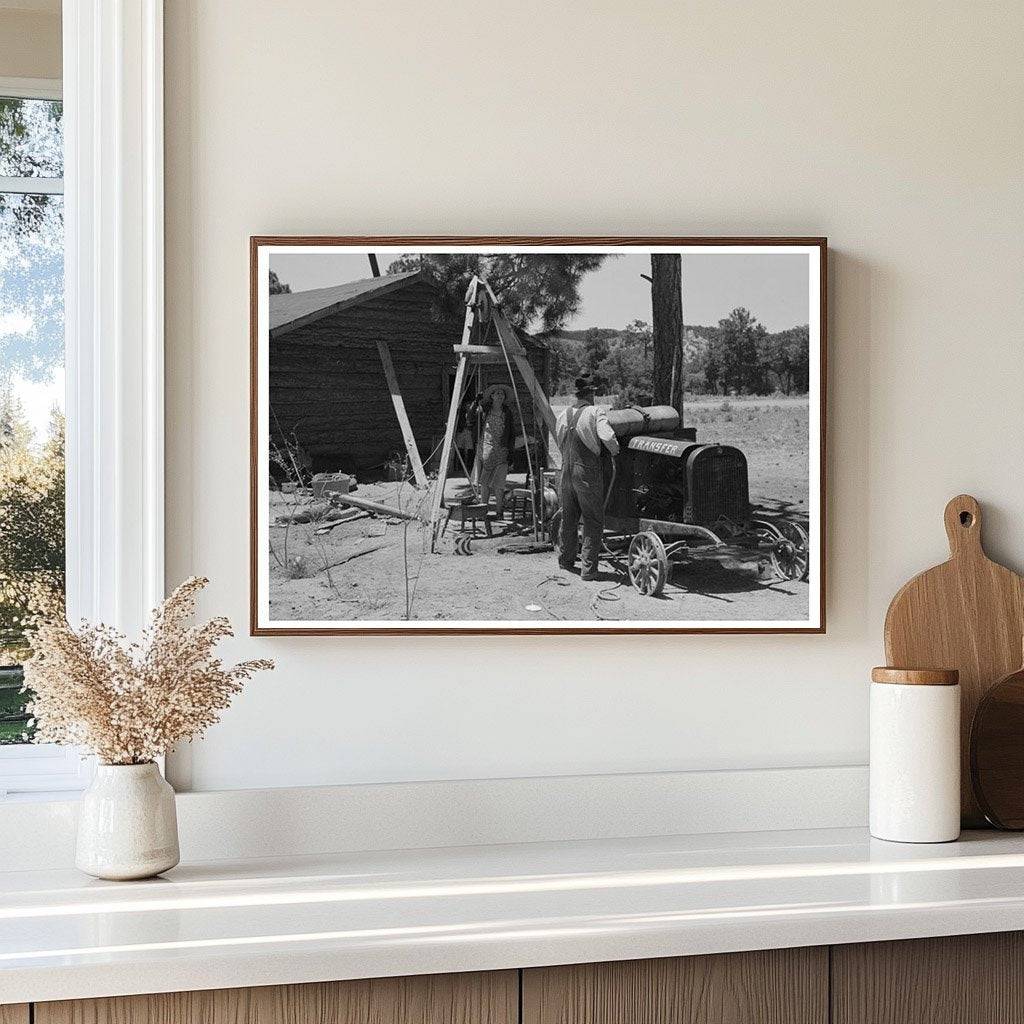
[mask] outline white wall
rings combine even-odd
[[[950,495],[970,490],[985,503],[989,552],[1020,568],[1024,562],[1022,270],[1024,250],[1024,6],[1016,3],[916,2],[549,2],[314,0],[298,6],[271,0],[167,0],[168,582],[199,571],[214,579],[206,609],[229,613],[242,632],[247,619],[247,237],[253,233],[827,234],[830,238],[829,627],[825,637],[238,639],[230,653],[275,657],[278,672],[254,683],[191,757],[196,789],[556,773],[860,763],[866,759],[866,683],[870,666],[881,661],[881,625],[889,596],[908,575],[946,556],[941,511]]]

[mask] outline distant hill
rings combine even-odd
[[[592,334],[611,339],[627,333],[624,329],[618,329],[601,327],[576,330],[568,330],[560,329],[544,335],[545,340],[549,341],[560,338],[569,341],[585,341],[588,336]],[[685,328],[687,333],[692,331],[696,334],[711,338],[718,333],[719,327],[691,325],[687,324]]]

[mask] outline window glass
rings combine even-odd
[[[57,101],[0,97],[0,177],[28,177],[63,178],[62,104]]]
[[[48,181],[62,175],[61,104],[53,101],[0,98],[0,744],[20,743],[31,738],[31,724],[26,713],[20,665],[29,652],[24,627],[31,615],[62,608],[64,588],[64,502],[63,201],[59,181]]]

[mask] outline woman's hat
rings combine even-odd
[[[485,400],[489,398],[497,391],[502,390],[506,405],[510,405],[513,400],[513,396],[510,386],[499,383],[494,383],[483,390],[482,398]]]

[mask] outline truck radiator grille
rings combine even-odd
[[[687,469],[688,485],[688,522],[709,526],[723,518],[739,524],[749,517],[749,491],[746,459],[741,451],[730,446],[708,445],[700,448],[689,456]]]

